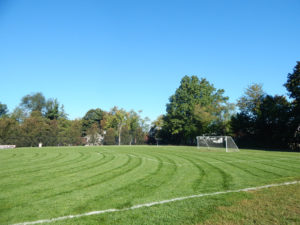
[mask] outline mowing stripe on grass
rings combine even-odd
[[[142,157],[130,154],[126,154],[133,157],[140,158],[153,161],[166,164],[174,165],[178,166],[177,165],[181,166],[181,164],[172,163],[163,161],[159,161],[151,158],[146,157]]]
[[[220,164],[236,162],[267,162],[271,161],[271,162],[275,161],[288,160],[292,160],[288,158],[289,159],[279,159],[271,160],[273,159],[254,160],[250,160],[244,159],[238,160],[220,161],[207,161],[207,163],[216,164]],[[127,155],[138,158],[142,158],[148,160],[159,162],[166,164],[173,165],[181,166],[186,165],[192,165],[186,163],[180,164],[172,163],[164,161],[159,161],[151,158],[139,156],[134,155],[130,154],[127,154]],[[202,163],[194,163],[197,164],[204,164]],[[98,154],[100,154],[99,152]]]
[[[243,192],[252,191],[268,188],[273,187],[289,185],[296,184],[300,184],[300,181],[290,181],[292,182],[288,182],[273,184],[265,185],[263,186],[251,187],[235,190],[219,191],[221,192],[206,193],[195,195],[181,197],[165,200],[160,201],[141,204],[136,205],[128,208],[120,209],[109,209],[97,211],[94,211],[76,215],[71,215],[65,216],[49,219],[45,219],[36,221],[26,222],[14,224],[12,225],[31,225],[35,224],[48,223],[69,219],[82,217],[107,213],[114,212],[119,212],[137,209],[145,207],[151,207],[151,206],[164,204],[172,202],[195,198],[217,195],[229,193]]]

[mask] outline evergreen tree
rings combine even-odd
[[[64,108],[63,104],[61,107],[57,99],[49,99],[46,101],[45,108],[45,117],[51,120],[56,120],[60,118],[66,118],[67,116],[68,115],[64,112]]]

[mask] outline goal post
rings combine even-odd
[[[203,147],[212,150],[216,150],[223,149],[227,152],[238,152],[239,150],[239,149],[234,141],[231,136],[198,136],[196,137],[197,141],[197,147],[199,148]]]

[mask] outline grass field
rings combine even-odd
[[[200,150],[195,147],[117,146],[102,146],[100,147],[67,147],[23,148],[0,151],[0,224],[12,224],[79,214],[99,210],[128,208],[136,205],[191,195],[260,186],[269,184],[300,180],[300,154],[289,152],[276,152],[249,150],[242,150],[236,153]],[[269,224],[300,224],[300,184],[295,184],[288,186],[274,187],[257,191],[222,194],[195,198],[131,210],[121,211],[51,222],[51,224]]]

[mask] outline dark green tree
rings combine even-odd
[[[299,60],[294,68],[294,69],[293,73],[290,73],[289,72],[287,82],[283,85],[287,88],[289,96],[293,99],[292,104],[292,110],[291,117],[292,119],[290,127],[293,133],[291,136],[291,140],[290,141],[293,149],[300,149],[300,62]]]
[[[98,128],[101,129],[102,129],[101,122],[103,120],[105,113],[106,112],[98,108],[95,109],[92,109],[88,111],[82,119],[82,123],[83,135],[86,135],[87,130],[94,124],[97,124]]]
[[[256,136],[255,140],[259,143],[261,147],[280,148],[288,148],[289,138],[291,134],[289,127],[290,121],[290,112],[291,108],[289,103],[284,96],[277,96],[279,95],[272,96],[268,95],[264,97],[264,98],[260,106],[260,113],[257,118],[255,125],[255,136]]]
[[[277,148],[286,148],[288,147],[290,131],[289,128],[291,112],[291,105],[284,96],[274,96],[266,95],[262,89],[262,86],[257,84],[253,84],[246,89],[245,93],[238,101],[240,112],[233,116],[231,122],[231,126],[238,145],[242,147]]]
[[[244,139],[245,144],[248,142],[245,140],[249,139],[249,137],[255,133],[255,121],[250,118],[249,115],[243,112],[241,112],[234,115],[232,116],[231,121],[231,128],[234,135],[233,136],[239,139],[239,140]]]
[[[257,119],[261,112],[261,105],[264,99],[265,95],[261,84],[253,84],[248,86],[245,91],[244,95],[238,99],[237,105],[240,111],[235,115],[232,116],[230,124],[233,135],[236,139],[238,145],[242,147],[259,147],[260,145],[256,139],[258,138],[257,131]]]
[[[284,85],[287,89],[289,93],[289,96],[294,99],[299,103],[300,103],[300,61],[298,61],[296,67],[295,65],[293,73],[289,73],[288,76],[287,82]]]
[[[215,122],[220,118],[228,99],[228,97],[223,96],[225,90],[221,89],[217,89],[204,78],[200,79],[196,76],[186,76],[182,78],[179,88],[176,90],[175,94],[170,97],[167,106],[167,113],[164,117],[164,124],[162,133],[169,135],[163,139],[169,139],[169,142],[176,144],[192,144],[195,140],[195,136],[207,133],[219,133],[219,131],[213,129]]]
[[[49,99],[46,101],[45,108],[45,117],[51,120],[56,120],[60,118],[66,118],[67,116],[67,115],[64,111],[64,107],[62,104],[61,107],[57,99]]]

